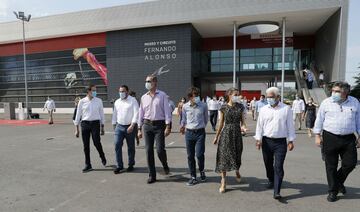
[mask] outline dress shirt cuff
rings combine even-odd
[[[296,137],[288,137],[287,140],[288,144],[290,142],[295,142]]]
[[[263,136],[258,135],[255,135],[254,137],[256,141],[261,141],[262,137]]]
[[[313,128],[313,134],[320,134],[321,133],[321,129]]]
[[[118,123],[116,122],[112,122],[112,125],[116,125]]]

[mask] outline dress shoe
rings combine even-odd
[[[103,166],[106,166],[107,162],[106,158],[105,157],[101,159]]]
[[[283,197],[279,194],[274,194],[273,198],[277,200],[281,199]]]
[[[198,184],[198,182],[196,178],[197,177],[193,177],[185,184],[188,186],[192,186]]]
[[[84,169],[82,169],[83,174],[84,173],[85,173],[93,170],[91,165],[87,165],[87,167],[86,165]]]
[[[165,175],[169,175],[170,171],[169,167],[167,166],[165,167],[164,168],[164,173]]]
[[[129,166],[127,169],[127,172],[131,172],[135,169],[134,168],[133,166]]]
[[[329,193],[329,195],[327,197],[327,201],[330,202],[334,202],[338,200],[338,198],[336,194],[334,193]]]
[[[200,173],[200,178],[202,182],[206,182],[207,179],[204,171],[203,171],[201,172]]]
[[[151,184],[156,182],[156,178],[150,177],[149,177],[147,181],[147,184]]]
[[[117,168],[116,169],[115,168],[113,172],[115,173],[113,174],[120,174],[123,169],[124,168]]]
[[[346,194],[347,192],[345,187],[342,183],[339,187],[339,192],[343,194]]]

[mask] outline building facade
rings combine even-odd
[[[144,80],[148,74],[158,74],[159,88],[165,91],[175,102],[185,95],[186,89],[192,85],[200,87],[203,96],[210,96],[218,92],[222,84],[227,85],[232,82],[233,72],[233,26],[258,21],[274,21],[281,24],[282,17],[286,19],[285,80],[289,82],[295,82],[294,71],[300,70],[305,65],[313,66],[315,74],[320,70],[325,71],[325,81],[344,80],[345,74],[348,0],[275,0],[267,1],[227,0],[223,1],[213,0],[181,0],[177,1],[157,1],[64,14],[32,19],[26,26],[27,76],[29,92],[29,102],[31,107],[40,107],[48,96],[52,97],[60,107],[71,107],[76,96],[85,95],[84,87],[90,83],[98,85],[98,94],[109,108],[114,99],[118,98],[118,86],[126,84],[140,96],[145,93]],[[236,33],[236,82],[239,89],[248,90],[241,84],[256,83],[276,84],[281,78],[281,36],[279,31],[271,34],[259,35],[247,35]],[[22,30],[20,21],[0,23],[0,102],[24,102],[24,79],[22,45]],[[74,54],[81,52],[80,56],[74,59]]]

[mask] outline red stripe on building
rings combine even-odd
[[[48,39],[31,41],[26,41],[26,54],[34,53],[38,53],[54,51],[59,51],[72,49],[77,48],[81,48],[102,47],[106,46],[106,33],[98,33],[94,34],[88,34],[84,35],[72,36],[57,38]],[[0,56],[6,56],[19,55],[23,53],[22,41],[17,43],[5,44],[0,45]]]

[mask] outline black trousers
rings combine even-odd
[[[165,121],[157,121],[157,123],[156,124],[144,123],[143,128],[144,132],[145,146],[147,159],[147,163],[149,172],[149,176],[153,178],[156,178],[156,172],[154,154],[154,145],[156,142],[156,148],[158,157],[162,164],[164,168],[168,168],[167,160],[167,156],[165,148],[165,127],[166,129]]]
[[[85,159],[85,165],[90,166],[91,166],[90,153],[90,136],[92,137],[93,143],[97,150],[101,159],[103,160],[105,159],[105,155],[100,141],[101,140],[100,135],[100,121],[98,120],[96,121],[82,121],[81,124],[81,131],[84,149]]]
[[[266,174],[269,181],[274,183],[274,194],[280,194],[281,187],[283,180],[284,175],[284,171],[283,167],[287,151],[287,145],[286,138],[273,138],[263,137],[262,142],[262,148],[263,158],[266,170]]]
[[[218,112],[217,110],[210,110],[210,122],[212,126],[213,129],[217,128],[216,127],[217,122]]]
[[[357,163],[357,159],[356,138],[354,134],[346,135],[336,135],[326,131],[323,131],[323,144],[325,159],[326,172],[329,189],[329,193],[338,193],[339,185],[343,185],[347,177],[355,167]],[[338,170],[338,163],[339,155],[341,158],[341,166]]]

